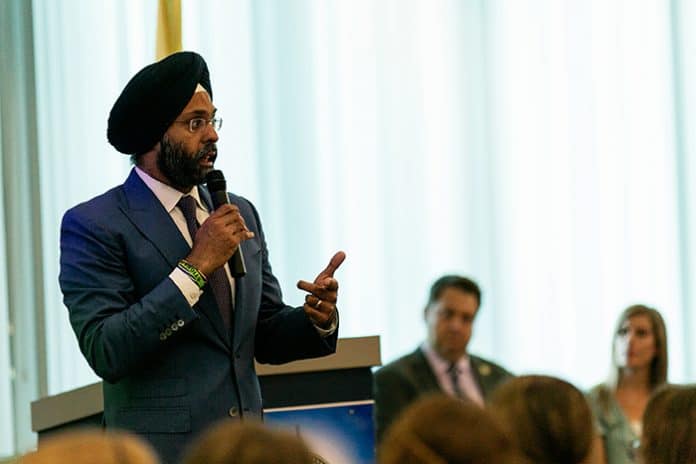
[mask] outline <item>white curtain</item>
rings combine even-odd
[[[62,2],[34,0],[34,24],[41,186],[46,308],[46,331],[48,391],[53,394],[98,380],[80,354],[74,334],[71,329],[58,285],[59,230],[61,217],[67,209],[121,183],[129,171],[129,158],[116,152],[106,141],[106,123],[111,106],[130,77],[154,57],[157,1],[102,1],[70,0]]]
[[[660,308],[669,324],[673,381],[686,379],[689,351],[682,328],[686,317],[683,226],[676,153],[672,5],[659,1],[625,2],[546,1],[438,2],[413,0],[386,2],[222,2],[211,7],[216,17],[186,1],[184,43],[203,52],[214,63],[213,84],[218,95],[231,92],[232,101],[216,100],[224,115],[233,107],[236,120],[222,132],[220,165],[259,206],[267,228],[276,271],[289,290],[298,278],[311,276],[336,247],[345,248],[349,257],[341,274],[342,335],[381,334],[384,360],[389,360],[417,345],[424,334],[421,313],[429,283],[443,272],[460,272],[479,280],[486,296],[471,349],[498,360],[516,372],[551,372],[586,387],[604,378],[609,362],[610,340],[616,315],[628,304],[640,301]],[[234,34],[227,42],[219,34],[230,17]]]
[[[679,229],[680,221],[677,198],[670,4],[662,1],[620,2],[524,2],[506,1],[491,8],[491,105],[496,127],[493,138],[495,210],[500,215],[497,258],[502,272],[490,289],[501,297],[496,308],[504,313],[504,322],[499,327],[505,361],[515,370],[553,371],[586,386],[601,379],[609,362],[609,343],[617,312],[635,301],[656,306],[665,316],[670,332],[672,379],[684,379],[684,335],[679,331],[686,308],[682,299]]]
[[[675,110],[676,122],[675,126],[677,154],[677,170],[679,178],[679,200],[681,232],[680,236],[681,252],[681,273],[680,278],[683,296],[682,325],[672,327],[672,332],[680,331],[684,341],[684,356],[683,361],[687,379],[692,383],[696,374],[696,348],[691,340],[696,330],[696,317],[693,310],[696,306],[696,291],[692,288],[696,274],[696,191],[694,187],[696,176],[696,141],[693,135],[696,124],[696,61],[696,29],[690,26],[696,22],[696,3],[688,0],[675,1],[672,13],[673,28],[672,32],[674,65],[675,99],[677,103]]]
[[[696,68],[692,56],[694,8],[685,2],[600,0],[352,0],[244,0],[199,2],[183,1],[184,48],[199,51],[209,63],[215,102],[223,119],[218,166],[229,179],[230,188],[256,202],[262,217],[275,270],[291,303],[302,302],[294,282],[314,277],[335,250],[344,249],[349,257],[337,274],[340,281],[341,336],[380,334],[384,362],[414,348],[424,336],[422,311],[429,285],[442,273],[457,272],[473,277],[483,287],[484,299],[470,350],[498,361],[515,372],[543,372],[560,375],[585,388],[605,377],[615,316],[628,304],[640,301],[658,307],[666,318],[670,339],[671,381],[693,380],[696,346],[687,336],[696,326],[688,311],[695,299],[689,288],[696,256],[693,234],[696,208],[690,182],[696,175],[688,126],[694,113]],[[58,393],[96,380],[79,353],[57,285],[59,220],[67,208],[122,182],[129,170],[128,159],[108,146],[105,135],[108,110],[131,75],[154,59],[156,1],[33,0],[45,283],[47,380],[49,393]]]
[[[10,343],[9,339],[13,330],[9,325],[8,296],[7,283],[5,279],[0,279],[0,334],[8,334],[7,338],[0,335],[0,409],[6,412],[0,415],[0,430],[4,433],[0,434],[0,456],[10,454],[14,447],[14,435],[12,407],[12,387],[14,374],[12,366]],[[0,230],[0,263],[7,263],[5,250],[6,246],[4,226]],[[5,205],[4,190],[0,189],[0,204]],[[3,163],[0,162],[0,179],[3,179]],[[2,131],[0,131],[0,147],[2,147]],[[0,148],[0,155],[4,156],[2,148]],[[0,117],[0,128],[3,120]]]

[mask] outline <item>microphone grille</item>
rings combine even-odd
[[[206,181],[208,189],[212,192],[221,191],[226,191],[226,181],[223,174],[221,170],[211,170],[206,176]]]

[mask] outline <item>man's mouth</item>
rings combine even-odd
[[[217,157],[217,149],[212,149],[202,153],[199,157],[199,163],[206,167],[212,167]]]

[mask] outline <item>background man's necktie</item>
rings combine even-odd
[[[231,291],[230,283],[223,267],[219,267],[211,275],[207,276],[208,280],[208,284],[212,290],[226,328],[229,330],[231,326],[231,314],[232,310]],[[193,242],[199,227],[196,217],[196,200],[191,196],[187,195],[182,197],[177,204],[186,219],[187,227]]]
[[[448,369],[448,373],[452,384],[454,393],[456,397],[461,399],[465,398],[460,388],[459,381],[459,374],[456,363],[452,363]]]

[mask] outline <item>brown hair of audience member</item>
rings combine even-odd
[[[582,393],[570,383],[554,377],[533,375],[512,378],[493,392],[489,403],[491,411],[498,415],[507,428],[514,443],[531,462],[542,464],[578,464],[587,456],[591,446],[594,434],[593,422],[591,410]]]
[[[288,432],[278,429],[273,429],[260,423],[246,421],[242,422],[225,420],[208,429],[200,438],[193,443],[184,459],[183,464],[262,464],[267,463],[310,464],[314,462],[312,454],[305,443],[298,437]]]
[[[495,418],[488,412],[472,402],[466,402],[444,395],[430,395],[422,398],[409,406],[387,430],[378,451],[378,463],[383,464],[444,464],[453,463],[482,464],[493,463],[506,464],[522,462]]]
[[[649,401],[644,414],[643,423],[643,435],[641,441],[640,453],[643,464],[679,464],[696,462],[696,385],[686,385],[682,386],[666,385],[656,391]]]
[[[138,437],[127,432],[105,431],[101,429],[85,429],[56,434],[41,441],[38,450],[27,454],[19,459],[19,464],[52,464],[59,463],[82,464],[157,464],[159,461],[153,449],[148,444]]]

